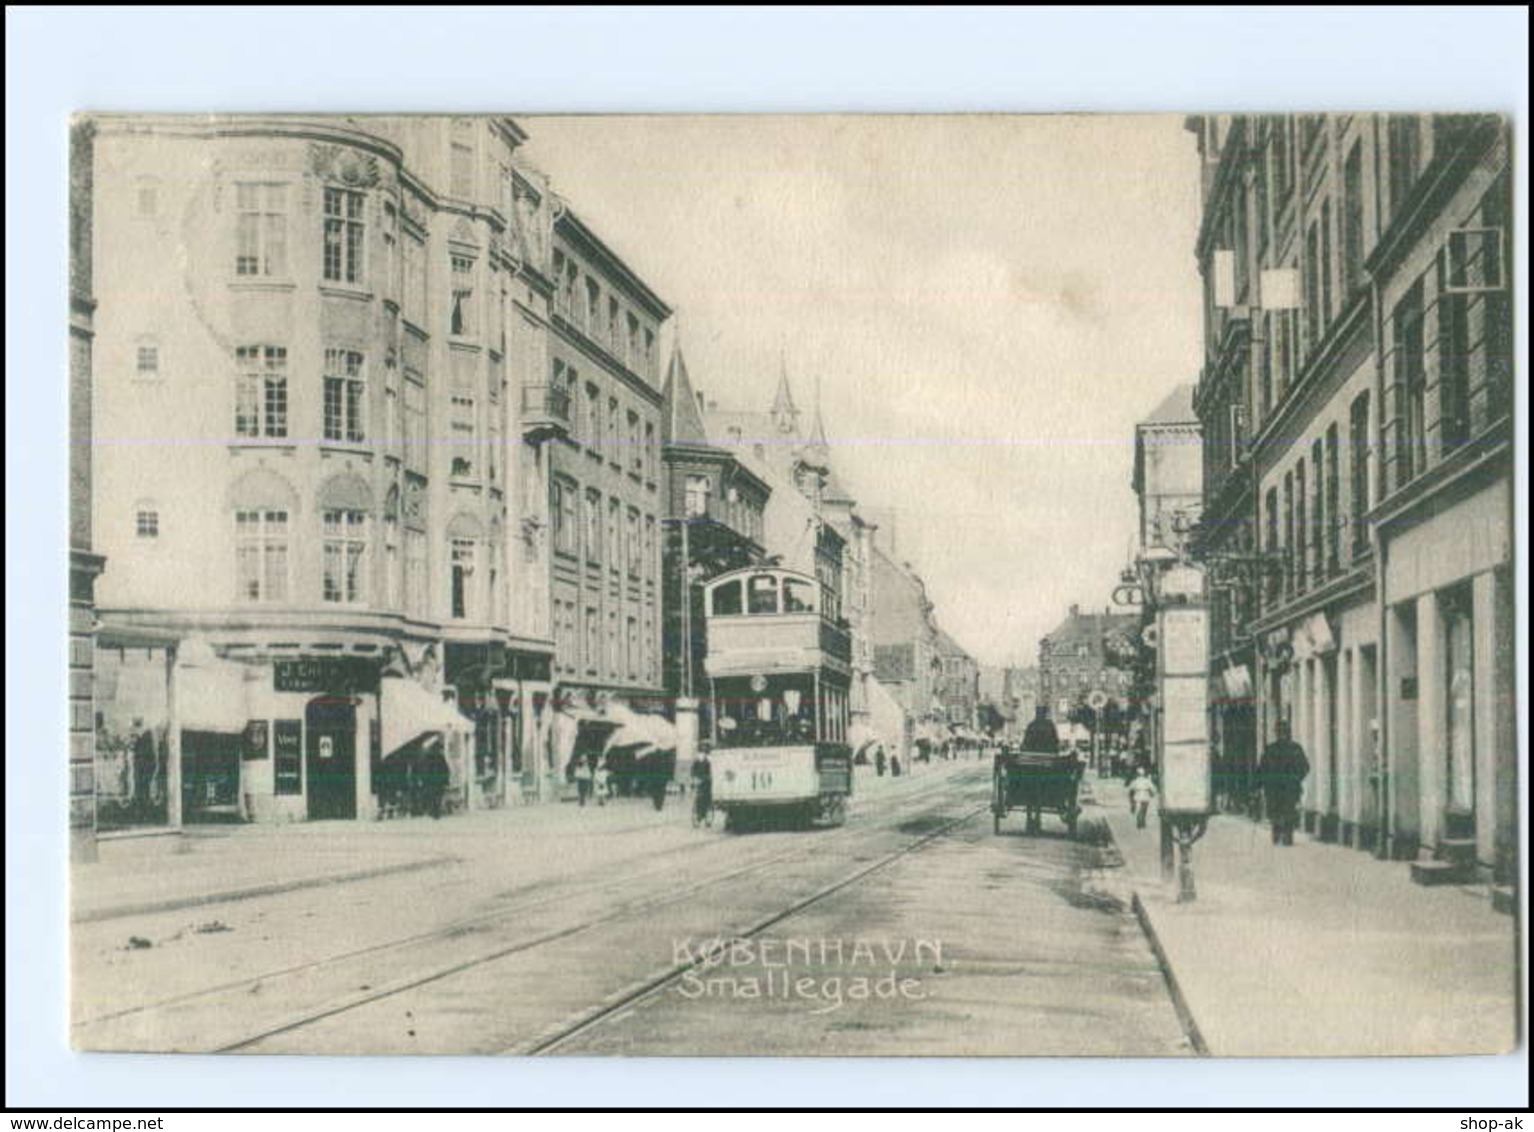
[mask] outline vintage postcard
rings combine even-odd
[[[1518,1043],[1520,853],[1515,702],[1513,192],[1509,120],[1426,109],[1416,113],[701,116],[81,114],[71,123],[70,1038],[76,1050],[264,1054],[1241,1057],[1500,1054]]]

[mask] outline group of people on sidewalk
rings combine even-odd
[[[1275,726],[1275,740],[1265,748],[1258,765],[1257,774],[1271,828],[1273,845],[1292,847],[1305,778],[1309,775],[1310,765],[1302,746],[1292,739],[1290,725],[1281,719]],[[1131,813],[1135,815],[1137,828],[1145,829],[1150,806],[1157,796],[1157,785],[1144,765],[1137,767],[1127,786]]]

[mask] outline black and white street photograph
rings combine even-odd
[[[398,110],[332,100],[80,103],[52,128],[67,136],[67,440],[67,697],[54,706],[58,796],[27,803],[58,812],[67,874],[63,1042],[78,1055],[509,1059],[1057,1058],[1214,1064],[1241,1059],[1507,1059],[1525,1044],[1523,506],[1525,382],[1514,372],[1522,271],[1518,118],[1472,98],[1237,105],[1179,86],[1173,108],[717,112],[641,104],[558,111],[508,78],[505,100],[403,91]]]

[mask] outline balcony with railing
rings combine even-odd
[[[568,389],[552,384],[523,385],[521,407],[522,431],[524,439],[534,442],[568,436],[571,424],[571,398]]]

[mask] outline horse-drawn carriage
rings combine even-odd
[[[1078,796],[1083,767],[1074,751],[1054,754],[1003,749],[996,754],[993,773],[992,806],[995,833],[1000,834],[1002,819],[1013,809],[1024,810],[1026,815],[1025,832],[1035,833],[1041,830],[1041,816],[1044,811],[1056,812],[1064,822],[1070,835],[1074,837],[1081,809]]]

